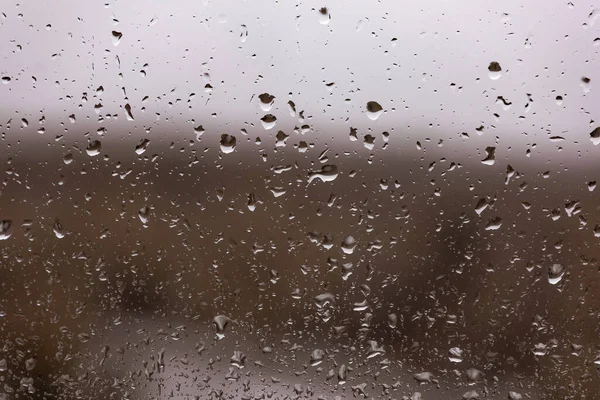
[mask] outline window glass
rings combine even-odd
[[[595,399],[600,391],[600,219],[599,215],[600,127],[599,92],[600,4],[592,0],[574,2],[522,1],[272,1],[122,1],[90,2],[68,0],[0,3],[0,319],[0,400],[25,399],[410,399]]]

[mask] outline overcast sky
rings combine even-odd
[[[93,105],[102,103],[101,114],[118,114],[118,124],[128,123],[123,105],[130,104],[135,123],[129,125],[140,131],[156,123],[158,113],[164,122],[161,128],[195,126],[236,132],[250,124],[262,129],[259,119],[267,113],[259,108],[257,95],[266,92],[276,97],[271,113],[277,117],[277,129],[291,130],[302,122],[289,114],[287,102],[292,100],[314,130],[347,134],[349,128],[401,131],[403,136],[419,135],[429,125],[451,138],[464,131],[476,136],[475,127],[484,126],[490,146],[499,136],[498,146],[537,144],[552,147],[549,136],[564,136],[563,146],[590,146],[589,133],[595,126],[600,98],[594,87],[600,76],[597,64],[600,27],[593,1],[564,2],[530,1],[433,1],[426,5],[418,1],[345,2],[239,1],[125,1],[94,3],[71,0],[26,2],[18,6],[8,1],[1,6],[0,75],[12,79],[0,87],[1,120],[26,118],[35,122],[44,114],[49,122],[65,122],[72,113],[79,123],[97,124]],[[370,121],[365,112],[367,101],[378,101],[386,112],[376,121]],[[503,69],[498,79],[490,79],[488,67],[495,60]],[[82,103],[82,93],[87,93],[87,103]],[[212,85],[212,91],[206,93],[205,84]],[[582,76],[592,80],[585,86]],[[327,7],[327,17],[319,9]]]

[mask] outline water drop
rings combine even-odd
[[[564,275],[566,269],[565,268],[562,264],[555,263],[548,268],[548,281],[551,285],[555,285],[561,281]]]
[[[591,80],[590,78],[584,76],[584,77],[581,78],[581,86],[584,92],[585,93],[586,93],[590,92]]]
[[[422,373],[417,373],[413,375],[414,379],[421,383],[432,382],[432,380],[434,377],[432,373],[428,372],[420,372]]]
[[[242,24],[241,26],[241,30],[240,37],[242,42],[245,42],[248,36],[248,29],[246,25]]]
[[[220,340],[221,339],[225,336],[224,334],[231,320],[230,318],[224,315],[218,315],[213,318],[213,323],[216,330],[217,336]]]
[[[140,155],[144,153],[146,150],[150,142],[148,139],[143,139],[136,145],[135,150],[136,154]]]
[[[495,164],[495,154],[496,148],[490,146],[485,149],[485,150],[487,154],[485,158],[481,161],[481,163],[486,165],[490,165],[490,166]]]
[[[130,104],[128,102],[124,107],[126,112],[127,120],[130,121],[134,121],[134,118],[132,113]]]
[[[378,119],[383,112],[383,110],[382,106],[378,103],[374,101],[369,101],[367,104],[366,108],[367,112],[367,115],[369,119],[374,121]]]
[[[486,224],[485,229],[486,231],[493,230],[497,230],[502,226],[503,222],[503,221],[501,218],[497,217],[488,221],[487,226]]]
[[[346,236],[343,240],[341,246],[343,253],[348,254],[352,254],[355,248],[356,244],[356,239],[352,236]]]
[[[319,23],[325,25],[329,24],[331,17],[331,16],[327,8],[328,7],[323,7],[319,9]]]
[[[250,193],[248,196],[248,200],[247,205],[249,210],[252,212],[256,209],[257,200],[256,197],[254,193]]]
[[[36,365],[36,359],[32,357],[25,360],[25,366],[27,371],[30,371],[34,369]]]
[[[276,136],[276,147],[285,147],[286,145],[286,140],[290,137],[282,131],[278,131],[277,135]]]
[[[466,371],[467,378],[470,383],[469,384],[471,385],[483,378],[485,375],[485,373],[475,368],[471,368]]]
[[[261,122],[263,127],[265,130],[269,130],[275,127],[277,119],[274,115],[270,114],[267,114],[261,118]]]
[[[279,187],[271,187],[269,189],[275,198],[282,196],[286,193],[286,192],[285,188]]]
[[[371,340],[368,341],[369,347],[367,355],[367,359],[369,359],[385,353],[383,346],[379,346],[377,341]]]
[[[243,352],[239,351],[236,350],[230,360],[230,363],[236,367],[242,369],[240,368],[244,368],[244,367],[246,356]]]
[[[598,127],[596,127],[590,134],[590,140],[592,141],[593,145],[596,145],[600,144],[600,126]]]
[[[60,239],[64,238],[65,234],[64,229],[61,223],[58,219],[56,219],[53,225],[53,230],[56,237]]]
[[[450,361],[455,363],[459,363],[463,361],[463,350],[457,347],[454,347],[449,350],[449,359]]]
[[[499,63],[495,61],[493,61],[489,64],[488,69],[488,74],[491,80],[496,80],[500,78],[502,73],[502,69]]]
[[[263,93],[258,96],[258,97],[260,101],[260,107],[263,111],[267,112],[271,109],[274,102],[275,97],[267,93]]]
[[[0,240],[4,240],[8,239],[12,235],[13,229],[12,221],[8,220],[2,220],[0,223]]]
[[[333,181],[337,178],[338,174],[338,169],[336,165],[324,165],[320,171],[314,171],[309,174],[308,181],[308,185],[314,180],[318,178],[323,182],[328,182]]]
[[[138,216],[143,225],[146,225],[148,221],[150,213],[150,211],[149,207],[143,206],[145,207],[140,208],[138,212]]]
[[[323,308],[335,302],[335,298],[333,294],[326,292],[328,293],[323,293],[316,296],[314,298],[317,308]]]
[[[477,391],[473,390],[472,390],[464,393],[462,397],[465,400],[474,400],[479,399],[479,395]]]
[[[288,106],[289,112],[292,117],[295,117],[296,115],[296,107],[294,102],[290,100],[289,102],[288,100]]]
[[[199,126],[194,128],[194,132],[196,135],[196,139],[199,140],[200,140],[200,137],[204,134],[205,130],[202,125]]]
[[[114,46],[118,46],[123,35],[121,32],[116,31],[112,31],[112,43]]]
[[[347,368],[345,364],[343,364],[339,367],[337,378],[338,376],[338,383],[341,385],[345,384],[346,380],[346,374]]]
[[[591,181],[587,183],[588,189],[590,192],[595,190],[596,186],[596,181]]]
[[[397,326],[398,318],[396,314],[394,313],[392,313],[388,315],[388,326],[391,328],[396,328]]]
[[[98,140],[92,140],[88,145],[86,149],[87,154],[90,156],[96,156],[100,154],[102,147],[102,143]]]
[[[325,354],[323,350],[319,349],[315,349],[311,354],[310,363],[311,366],[316,366],[322,363]]]
[[[476,213],[479,215],[487,208],[489,204],[487,202],[485,198],[481,198],[476,205],[475,208]]]
[[[236,144],[236,139],[234,136],[227,134],[222,134],[221,136],[220,145],[220,149],[222,153],[227,154],[231,153],[235,150]]]
[[[369,134],[368,134],[366,135],[365,135],[363,144],[366,149],[371,150],[375,147],[374,146],[375,137]]]
[[[508,399],[511,400],[522,400],[523,396],[519,393],[514,391],[509,391],[508,394]]]

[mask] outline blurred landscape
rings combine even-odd
[[[374,5],[183,2],[179,7],[139,2],[83,6],[74,0],[54,7],[51,3],[3,5],[0,76],[0,162],[4,172],[0,193],[0,399],[274,398],[499,399],[593,399],[600,390],[600,297],[598,191],[600,136],[596,123],[598,34],[594,4],[558,5],[510,2],[489,8],[474,2],[399,5],[387,1]]]

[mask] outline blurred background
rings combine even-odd
[[[600,8],[592,1],[559,3],[450,1],[418,2],[155,1],[0,3],[0,162],[4,171],[0,193],[0,399],[268,399],[300,398],[467,399],[594,399],[600,391],[600,301],[598,181],[600,143],[598,73]]]

